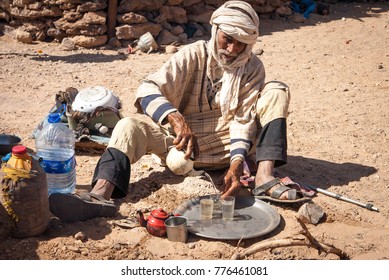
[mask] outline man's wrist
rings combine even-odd
[[[243,163],[244,161],[244,159],[243,155],[235,155],[232,159],[231,157],[230,164],[231,164],[235,161],[239,160],[239,161]]]
[[[170,110],[165,112],[163,116],[163,117],[160,122],[162,126],[163,125],[164,125],[168,123],[168,122],[171,123],[172,121],[172,117],[171,115],[179,111],[176,109],[172,109]]]

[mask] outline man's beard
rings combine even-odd
[[[219,49],[217,52],[217,53],[219,60],[219,62],[223,65],[221,66],[226,66],[230,65],[235,61],[238,56],[237,54],[232,54],[228,52],[229,51],[223,49]]]

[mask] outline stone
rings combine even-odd
[[[0,1],[0,10],[8,11],[10,8],[10,0],[4,0]]]
[[[47,35],[50,37],[52,37],[58,40],[59,41],[61,41],[65,36],[66,38],[66,34],[65,31],[55,28],[49,28],[47,31]]]
[[[136,39],[140,38],[144,33],[150,32],[154,37],[158,36],[158,35],[162,29],[161,25],[148,22],[147,23],[132,25],[125,25],[117,27],[116,28],[116,35],[119,40],[127,40]]]
[[[200,37],[204,36],[204,33],[203,29],[197,29],[193,35],[193,37]]]
[[[163,25],[167,23],[166,18],[164,16],[160,15],[159,15],[153,19],[149,20],[151,19],[148,20],[153,22],[155,23]]]
[[[305,203],[299,209],[297,214],[299,219],[306,223],[317,224],[324,215],[325,214],[323,209],[319,206],[312,203]]]
[[[71,51],[76,49],[76,46],[74,42],[71,38],[64,38],[61,43],[61,47],[60,47],[62,50]]]
[[[15,33],[15,39],[19,42],[25,43],[27,44],[31,44],[33,43],[33,39],[31,34],[30,33],[20,29],[17,29]]]
[[[59,2],[63,4],[81,4],[86,1],[82,0],[56,0],[54,1]]]
[[[302,14],[296,13],[294,14],[290,17],[290,20],[295,23],[303,23],[307,20],[306,19]]]
[[[173,35],[177,36],[183,33],[184,33],[184,28],[182,26],[178,25],[176,26],[175,26],[171,29],[170,30],[168,29]]]
[[[167,5],[172,6],[176,6],[180,5],[183,1],[184,0],[168,0]]]
[[[121,43],[117,37],[113,37],[109,39],[108,44],[109,45],[115,48],[120,48],[122,46]]]
[[[9,14],[5,12],[0,11],[0,20],[2,19],[6,21],[7,22],[9,22],[10,18]]]
[[[174,28],[173,25],[169,24],[171,23],[166,22],[166,18],[163,23],[161,23],[162,28],[170,31]]]
[[[213,10],[208,10],[200,14],[191,14],[187,17],[190,22],[205,23],[209,23],[211,17],[213,13]]]
[[[279,16],[284,17],[290,16],[294,13],[293,12],[290,7],[284,6],[282,6],[278,8],[275,11]]]
[[[179,49],[175,46],[168,45],[167,47],[166,45],[165,52],[168,54],[172,54],[177,52],[178,50]]]
[[[53,23],[55,27],[61,30],[65,30],[67,34],[73,34],[76,32],[70,30],[86,29],[94,29],[97,35],[98,34],[102,34],[101,31],[96,26],[101,26],[99,27],[105,26],[106,29],[106,13],[104,12],[89,12],[84,14],[82,19],[78,20],[75,22],[68,22],[65,18],[61,18]],[[94,28],[91,28],[91,26],[95,26]],[[107,30],[102,31],[104,32]]]
[[[27,5],[27,8],[33,10],[37,10],[41,9],[41,8],[43,4],[40,2],[37,2]]]
[[[255,4],[257,5],[252,5],[253,9],[258,13],[261,14],[266,14],[271,13],[274,9],[274,7],[270,5],[261,5]]]
[[[45,42],[44,41],[46,40],[47,36],[45,32],[43,31],[45,30],[39,30],[35,35],[37,41]]]
[[[168,45],[174,42],[176,42],[180,41],[179,37],[175,36],[170,32],[167,30],[162,30],[158,36],[157,39],[158,44],[161,45]]]
[[[187,44],[188,39],[188,35],[184,33],[178,35],[179,41],[185,44],[186,42]]]
[[[82,4],[77,7],[77,12],[82,12],[80,13],[89,12],[93,12],[106,9],[108,5],[107,6],[108,1],[104,0],[94,0],[93,2],[91,1],[87,1],[87,2]]]
[[[107,13],[102,11],[97,11],[99,12],[89,12],[85,13],[81,21],[85,23],[86,24],[106,24]]]
[[[148,22],[147,18],[142,15],[134,13],[135,12],[132,12],[124,14],[118,15],[117,16],[117,20],[119,23],[126,24],[135,24],[144,23]]]
[[[191,6],[197,3],[201,2],[201,0],[183,0],[183,5],[184,7]]]
[[[78,36],[76,36],[72,37],[73,42],[74,40],[75,45],[80,47],[89,48],[97,47],[105,45],[107,41],[107,37],[106,35],[98,36],[92,36],[94,37],[80,35]]]
[[[268,1],[271,6],[274,7],[281,7],[283,4],[283,0],[270,0],[272,1]]]
[[[159,9],[164,5],[166,1],[164,0],[144,0],[140,1],[128,0],[122,0],[121,2],[120,0],[120,4],[118,7],[118,13],[123,13],[139,11],[154,11]]]
[[[86,233],[81,231],[79,232],[77,232],[74,237],[76,240],[85,241],[87,238]]]
[[[12,1],[12,5],[14,5],[14,6],[23,8],[24,6],[34,2],[36,0],[14,0]]]
[[[66,30],[66,34],[71,35],[81,35],[92,36],[101,35],[105,34],[107,30],[107,26],[105,25],[90,25],[80,28],[70,28]]]
[[[186,14],[186,10],[180,7],[176,6],[164,6],[158,11],[160,12],[160,16],[163,16],[168,22],[175,23],[183,24],[188,22],[188,19]]]
[[[191,14],[201,14],[201,13],[206,11],[207,9],[207,5],[205,3],[201,2],[195,4],[194,5],[185,7],[185,9],[188,15]],[[209,8],[213,9],[215,8],[211,8],[213,7],[208,6]]]
[[[76,4],[70,3],[62,3],[64,4],[60,4],[59,7],[62,10],[76,10],[77,8]]]
[[[69,11],[65,11],[63,17],[66,21],[71,22],[76,22],[76,21],[81,19],[83,18],[83,14],[78,12]]]
[[[264,51],[262,48],[255,48],[254,50],[253,48],[253,53],[258,56],[262,55]]]
[[[212,25],[208,22],[209,23],[202,23],[201,25],[204,29],[207,34],[211,34],[212,29]]]
[[[57,6],[51,6],[49,7],[45,6],[40,9],[40,10],[36,11],[23,8],[19,8],[14,6],[15,7],[11,7],[10,12],[11,16],[16,18],[29,19],[36,19],[44,17],[58,17],[62,16],[62,10]]]
[[[207,5],[211,5],[215,7],[219,7],[226,1],[222,0],[205,0],[205,2]]]

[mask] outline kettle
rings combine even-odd
[[[147,231],[151,234],[159,237],[163,237],[166,236],[166,227],[164,223],[172,214],[169,214],[162,209],[163,208],[160,208],[153,210],[147,218],[144,217],[144,213],[140,210],[137,211],[138,215],[139,222],[141,226],[146,227]]]
[[[194,163],[194,159],[193,156],[188,159],[185,159],[185,152],[182,150],[177,150],[177,148],[173,146],[169,147],[169,151],[166,160],[166,164],[171,171],[177,175],[181,175],[186,176],[193,172]]]
[[[143,52],[145,52],[149,53],[154,50],[156,50],[158,49],[158,45],[150,32],[147,32],[140,37],[137,44],[138,48]]]

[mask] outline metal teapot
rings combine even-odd
[[[177,150],[177,148],[173,146],[169,147],[169,151],[166,160],[166,164],[171,171],[177,175],[180,175],[187,176],[191,174],[191,172],[194,172],[193,168],[194,166],[194,157],[192,153],[192,155],[189,159],[185,159],[185,152],[182,150]]]
[[[138,48],[143,52],[149,53],[154,50],[156,50],[158,49],[158,45],[150,32],[147,32],[140,37],[137,44]]]
[[[146,227],[147,231],[151,234],[159,237],[163,237],[166,236],[166,227],[164,223],[166,219],[168,219],[173,214],[169,214],[162,209],[163,208],[160,208],[153,210],[147,218],[144,217],[144,213],[140,210],[137,211],[138,215],[139,222],[141,226]]]

